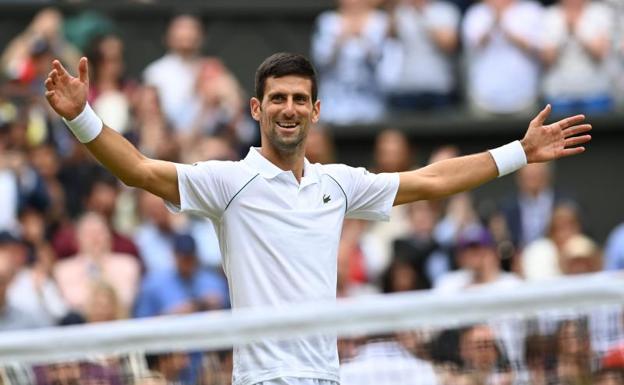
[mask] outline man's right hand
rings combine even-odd
[[[47,100],[50,105],[59,115],[68,120],[72,120],[82,112],[86,104],[89,85],[88,66],[88,62],[86,58],[82,57],[79,63],[79,78],[71,76],[58,60],[52,61],[52,69],[44,83],[47,90],[45,94]]]

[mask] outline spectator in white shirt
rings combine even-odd
[[[542,8],[538,3],[530,0],[484,0],[468,9],[463,24],[463,37],[467,53],[468,72],[467,77],[467,91],[470,104],[476,112],[488,114],[504,114],[523,113],[533,109],[537,101],[540,66],[536,51],[541,25]]]
[[[378,65],[389,24],[387,14],[374,8],[371,2],[366,0],[340,0],[338,10],[324,12],[318,18],[312,41],[312,58],[318,68],[319,84],[319,99],[323,101],[323,114],[321,119],[329,123],[338,124],[348,124],[356,122],[372,122],[380,120],[385,112],[385,99],[376,80]]]
[[[432,364],[424,360],[417,358],[411,354],[399,343],[393,339],[372,339],[358,348],[357,353],[353,359],[341,364],[340,370],[341,384],[346,385],[364,385],[368,384],[383,385],[435,385],[439,383]]]
[[[182,15],[172,19],[167,32],[167,40],[168,51],[164,56],[150,64],[145,70],[143,75],[144,81],[147,85],[153,86],[157,89],[165,115],[176,130],[182,129],[189,124],[187,114],[182,113],[193,100],[195,86],[200,64],[199,54],[202,42],[202,28],[201,21],[194,16],[188,15]]]
[[[607,112],[613,108],[612,81],[609,66],[613,51],[612,35],[614,31],[613,24],[614,18],[610,9],[602,1],[578,0],[560,0],[558,4],[549,7],[545,13],[542,41],[542,58],[546,67],[543,82],[543,93],[546,101],[552,104],[555,111],[560,114],[575,113]]]
[[[379,73],[381,83],[389,94],[389,102],[391,107],[399,109],[424,109],[445,107],[451,103],[456,81],[453,59],[458,47],[458,31],[460,19],[459,9],[453,4],[446,1],[436,0],[399,0],[391,14],[390,36],[386,41]]]

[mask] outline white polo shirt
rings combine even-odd
[[[337,277],[337,252],[344,217],[374,220],[387,220],[398,189],[399,179],[398,174],[372,174],[363,169],[340,165],[311,164],[305,159],[304,174],[299,184],[292,172],[282,170],[263,157],[255,148],[251,148],[245,159],[237,162],[221,161],[200,162],[193,165],[176,164],[180,194],[180,207],[168,206],[174,210],[207,216],[213,221],[219,240],[233,308],[277,306],[289,303],[320,300],[335,300]],[[335,336],[320,335],[286,341],[265,341],[235,348],[233,380],[234,385],[246,385],[281,377],[302,377],[338,381],[339,367]]]

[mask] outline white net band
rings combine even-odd
[[[180,350],[218,350],[271,337],[287,338],[318,333],[336,333],[341,336],[368,335],[426,327],[455,327],[473,323],[491,321],[503,317],[530,317],[540,312],[560,309],[580,311],[584,308],[613,304],[624,304],[624,274],[598,274],[524,285],[511,290],[485,291],[476,290],[450,296],[429,292],[424,292],[362,297],[329,303],[309,303],[269,309],[243,309],[232,312],[225,311],[122,321],[107,323],[4,333],[0,341],[0,362],[21,362],[38,363],[77,359],[94,355],[127,353],[140,351],[152,353]]]

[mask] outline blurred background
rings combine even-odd
[[[595,128],[586,154],[544,165],[533,165],[481,188],[441,201],[416,203],[394,209],[391,223],[345,222],[339,257],[338,296],[417,290],[459,291],[473,285],[493,288],[569,275],[624,269],[624,179],[622,175],[624,135],[624,3],[620,0],[386,0],[70,1],[0,0],[0,310],[0,331],[229,308],[228,291],[220,264],[220,251],[211,223],[206,219],[170,214],[158,197],[123,186],[92,159],[45,102],[43,82],[55,57],[73,74],[82,54],[90,59],[90,103],[103,120],[151,157],[186,163],[212,159],[238,160],[259,142],[258,128],[247,111],[256,67],[268,56],[281,50],[306,54],[317,67],[323,121],[310,134],[307,151],[309,161],[324,163],[341,162],[379,172],[405,171],[453,156],[482,151],[521,137],[535,113],[547,103],[553,104],[553,119],[583,112]]]

